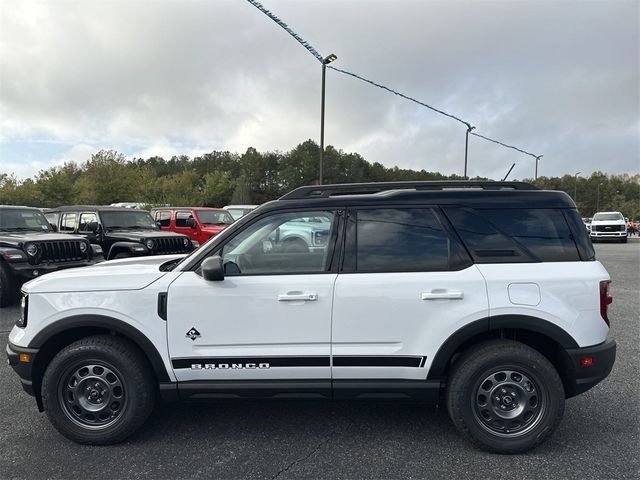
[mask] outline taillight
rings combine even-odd
[[[600,310],[601,316],[607,325],[611,325],[608,318],[608,305],[612,303],[613,299],[609,293],[609,286],[611,282],[608,280],[604,280],[599,282],[600,300]]]

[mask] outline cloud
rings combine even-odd
[[[0,170],[14,171],[22,177],[35,175],[38,168],[55,164],[77,147],[78,157],[91,154],[85,147],[117,149],[129,156],[193,154],[221,148],[241,152],[251,145],[261,150],[287,150],[308,138],[319,139],[320,64],[274,23],[245,1],[68,1],[63,4],[25,0],[4,2],[0,14]],[[556,175],[604,170],[614,173],[640,171],[639,8],[638,2],[499,2],[321,1],[292,2],[264,0],[266,4],[323,54],[337,53],[336,66],[370,78],[470,121],[481,133],[545,156],[540,164],[541,174]],[[462,173],[465,128],[456,122],[332,70],[327,71],[326,143],[387,165]],[[500,178],[515,161],[513,179],[533,175],[533,159],[472,137],[469,154],[469,174]],[[36,149],[38,158],[24,161]]]

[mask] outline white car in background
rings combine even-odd
[[[237,220],[250,212],[255,209],[259,205],[229,205],[222,207],[230,213],[234,220]]]
[[[597,212],[593,217],[591,224],[590,237],[593,242],[597,242],[599,240],[617,240],[623,243],[627,242],[628,233],[625,218],[620,212]]]

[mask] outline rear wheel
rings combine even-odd
[[[455,364],[447,389],[447,406],[451,419],[461,433],[479,447],[497,453],[518,453],[532,449],[547,439],[558,425],[563,415],[565,396],[561,379],[552,364],[537,351],[521,343],[509,340],[495,340],[480,344],[468,352]]]
[[[106,335],[84,338],[68,346],[56,355],[45,371],[42,387],[43,404],[50,421],[58,431],[68,438],[79,443],[101,445],[121,442],[135,432],[144,422],[151,412],[155,399],[155,389],[152,375],[147,360],[135,346],[125,339]]]

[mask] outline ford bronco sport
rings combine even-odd
[[[24,386],[60,433],[79,443],[108,444],[122,441],[143,425],[156,400],[276,397],[371,399],[390,398],[443,402],[459,432],[481,448],[510,454],[531,449],[550,436],[563,417],[565,399],[588,390],[609,375],[615,359],[615,341],[609,337],[609,275],[598,261],[573,201],[565,193],[540,190],[529,184],[514,182],[402,182],[302,187],[249,213],[190,255],[126,259],[77,270],[52,274],[25,284],[22,316],[9,335],[8,358]],[[300,224],[328,225],[328,234],[312,249],[289,249],[272,241],[276,232],[299,229]]]

